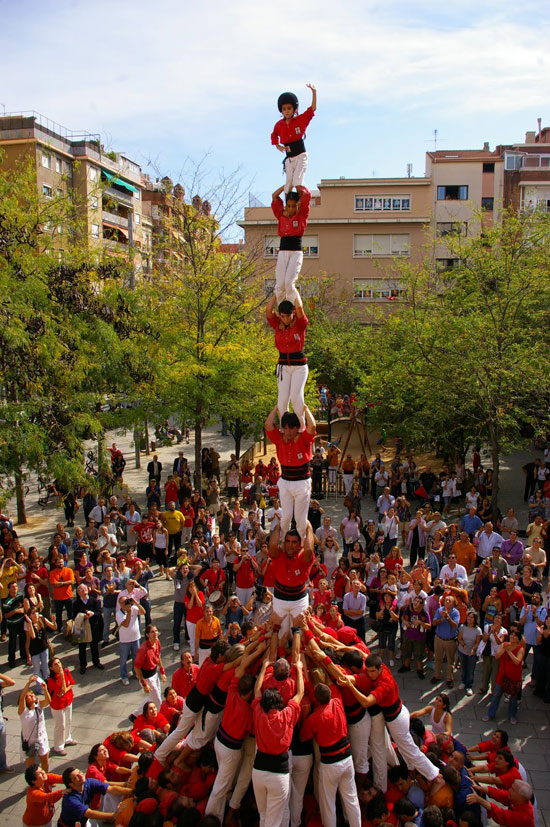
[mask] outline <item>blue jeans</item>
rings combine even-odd
[[[6,769],[7,765],[6,754],[6,744],[7,742],[6,727],[5,723],[2,719],[0,722],[0,770]]]
[[[104,605],[103,610],[104,627],[103,632],[103,641],[108,642],[109,638],[110,632],[109,632],[112,619],[115,617],[116,609],[115,607],[105,607]]]
[[[134,667],[134,663],[140,644],[140,640],[125,642],[119,642],[120,666],[120,675],[121,679],[128,679],[127,661],[129,656],[131,656],[132,662],[132,670]]]
[[[466,655],[459,651],[459,656],[461,664],[461,681],[464,685],[466,689],[470,688],[471,690],[473,684],[475,667],[477,660],[477,655]]]
[[[185,604],[180,602],[174,602],[173,609],[173,642],[179,644],[180,642],[180,633],[182,621],[185,617]]]
[[[32,666],[34,674],[42,678],[47,682],[49,675],[49,668],[48,666],[49,652],[46,648],[43,652],[31,656]],[[37,694],[42,694],[42,688],[36,683],[33,691]]]
[[[492,719],[494,719],[501,699],[503,695],[502,684],[497,683],[494,690],[492,700],[488,712],[488,716]],[[518,696],[510,696],[508,711],[508,718],[516,717],[518,705]]]

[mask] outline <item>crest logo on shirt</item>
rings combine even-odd
[[[303,453],[298,453],[297,456],[298,459],[302,459],[303,457]]]
[[[295,134],[301,134],[301,128],[298,126],[296,126],[295,129]]]
[[[294,572],[296,576],[300,576],[301,572],[300,573],[300,569],[296,569],[298,570],[294,570],[296,571]]]
[[[298,222],[296,219],[294,222],[293,220],[292,226],[296,228],[298,227]]]

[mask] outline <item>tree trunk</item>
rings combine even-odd
[[[239,460],[240,456],[241,445],[242,439],[242,430],[240,424],[240,420],[237,418],[234,423],[233,434],[235,445],[235,451],[236,459]]]
[[[145,444],[146,448],[145,449],[146,456],[150,456],[150,449],[149,436],[148,421],[146,417],[144,421]]]
[[[137,426],[134,430],[134,436],[135,458],[135,468],[137,469],[141,468],[140,453],[141,431]]]
[[[198,400],[195,410],[195,421],[194,425],[195,437],[195,470],[194,475],[195,487],[197,491],[202,492],[202,431],[203,427],[202,412],[202,402]]]
[[[496,526],[496,517],[498,505],[499,485],[500,468],[499,451],[499,441],[493,424],[491,421],[489,425],[489,430],[491,441],[491,445],[493,472],[492,506],[495,524]]]
[[[15,485],[17,509],[17,524],[22,525],[27,523],[26,507],[25,500],[24,481],[23,474],[19,468],[15,473]]]

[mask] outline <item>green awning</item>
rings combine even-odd
[[[136,187],[126,182],[119,178],[115,177],[112,173],[108,172],[104,169],[102,169],[102,174],[106,177],[109,182],[117,185],[124,188],[130,192],[134,193],[138,193],[139,191]]]

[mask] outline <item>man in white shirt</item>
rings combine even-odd
[[[338,534],[336,529],[331,526],[331,520],[330,516],[324,516],[322,525],[319,527],[315,533],[316,542],[320,543],[328,538],[328,536],[332,536],[336,541],[338,538]]]
[[[136,598],[138,593],[144,589],[134,588],[134,596],[130,596],[126,590],[119,595],[118,606],[116,613],[116,621],[119,627],[120,678],[123,685],[128,687],[129,679],[127,665],[128,656],[132,658],[132,669],[140,644],[141,634],[139,616],[145,614],[145,610]]]
[[[96,526],[102,525],[104,516],[107,514],[107,510],[104,498],[100,498],[97,505],[91,510],[88,516],[88,519],[94,519]]]
[[[503,537],[498,533],[493,531],[493,523],[488,521],[483,528],[478,531],[477,535],[479,542],[477,553],[478,562],[491,556],[492,550],[495,546],[501,546],[504,541]]]
[[[98,555],[98,562],[101,562],[101,558],[102,552],[107,551],[112,555],[114,555],[118,546],[118,542],[115,535],[109,532],[107,525],[100,525],[99,534],[96,547]]]
[[[390,507],[380,523],[381,527],[384,532],[384,542],[383,544],[384,554],[387,555],[392,547],[398,545],[399,533],[399,519],[395,513],[395,509]]]
[[[456,562],[456,554],[451,553],[448,559],[448,563],[441,568],[440,575],[444,585],[453,580],[457,580],[459,584],[462,588],[468,588],[468,577],[466,568]]]
[[[426,525],[428,535],[433,539],[435,532],[438,531],[443,532],[447,527],[447,523],[441,519],[441,514],[438,510],[433,513],[433,519],[429,521]]]
[[[386,486],[383,490],[382,494],[377,498],[377,502],[376,504],[379,516],[379,522],[381,523],[384,516],[395,503],[395,498],[390,492],[390,488]]]
[[[280,523],[282,512],[279,499],[275,497],[273,500],[273,504],[271,508],[266,512],[266,516],[269,521],[270,527],[271,532],[280,525]]]
[[[389,475],[385,468],[384,464],[381,464],[379,469],[375,475],[375,480],[377,491],[378,497],[382,494],[389,481]]]

